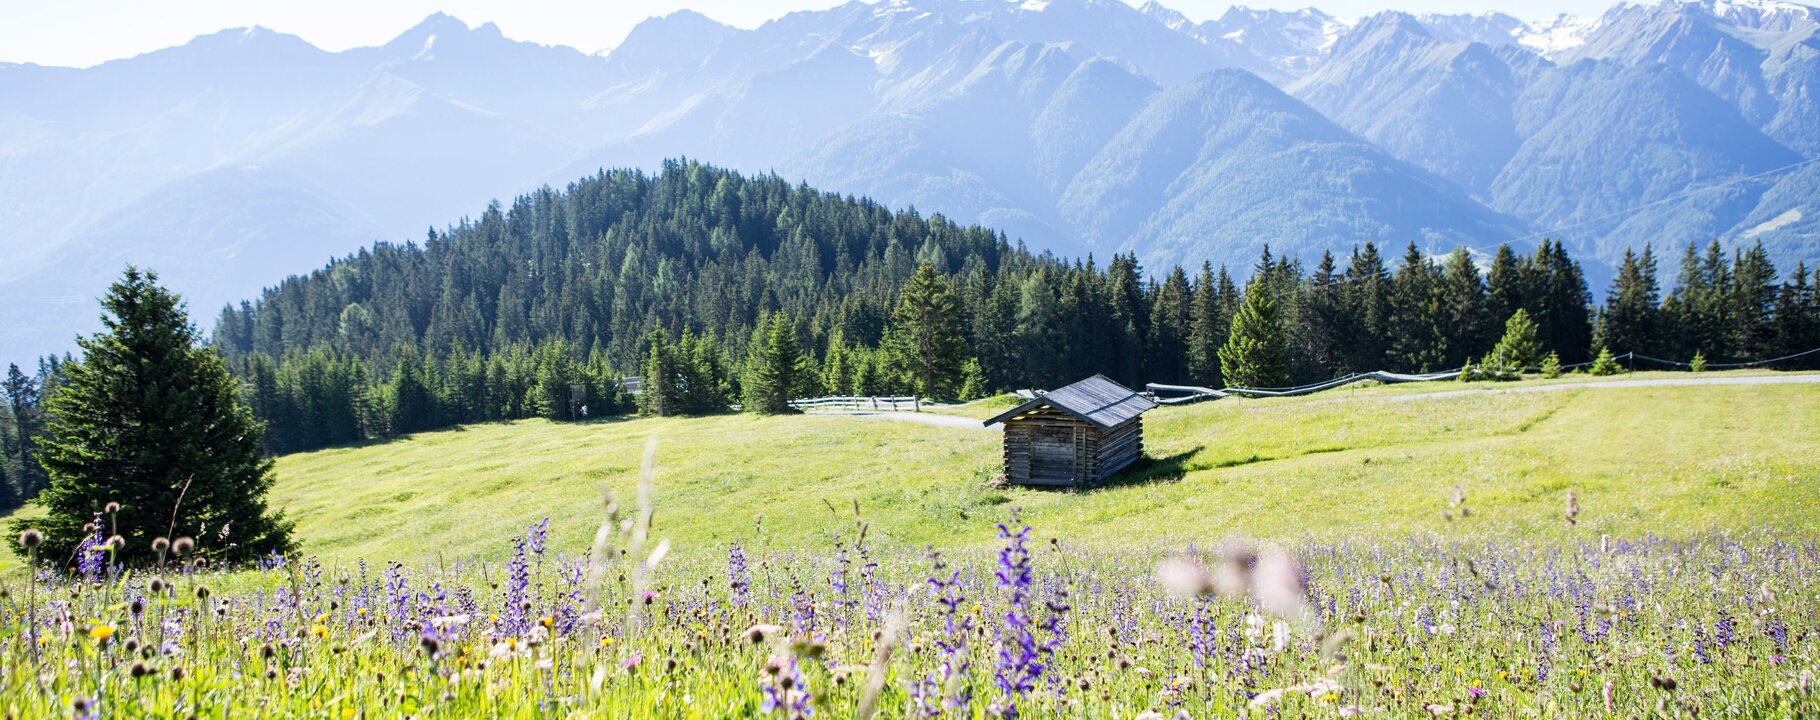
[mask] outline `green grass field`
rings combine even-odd
[[[177,559],[155,568],[108,568],[105,549],[89,555],[83,575],[0,573],[0,668],[0,696],[10,717],[581,718],[1019,718],[1820,717],[1819,555],[1812,550],[1820,511],[1820,384],[1597,388],[1568,384],[1514,386],[1366,387],[1301,399],[1235,400],[1155,410],[1146,421],[1151,460],[1110,487],[1070,493],[995,487],[997,432],[853,417],[746,417],[488,425],[281,458],[272,502],[296,519],[304,554],[231,569]],[[658,438],[654,534],[675,544],[645,543],[632,520],[601,536],[603,484],[629,509],[648,437]],[[985,418],[1012,403],[993,399],[939,412]],[[1583,509],[1575,525],[1562,516],[1569,490]],[[1459,484],[1470,516],[1448,501]],[[855,536],[854,503],[871,531]]]
[[[547,516],[555,546],[585,546],[601,522],[601,485],[629,500],[646,437],[659,438],[656,533],[671,538],[682,552],[760,535],[776,545],[818,545],[849,527],[856,500],[878,543],[911,547],[978,545],[991,541],[990,521],[1014,506],[1047,535],[1105,545],[1203,542],[1230,535],[1324,539],[1437,532],[1468,536],[1560,539],[1747,530],[1810,534],[1820,527],[1820,385],[1576,388],[1536,393],[1497,392],[1522,385],[1471,385],[1491,392],[1428,398],[1415,386],[1361,388],[1296,399],[1232,400],[1156,410],[1145,416],[1149,462],[1105,488],[1080,493],[995,487],[999,434],[880,420],[821,416],[645,419],[569,425],[535,421],[485,425],[281,458],[272,502],[296,520],[305,551],[333,559],[443,560],[504,553],[502,539]],[[1442,516],[1455,483],[1464,488],[1471,518],[1450,521]],[[982,418],[1001,411],[1007,401],[991,400],[943,411]],[[1570,489],[1584,511],[1576,526],[1561,519]]]

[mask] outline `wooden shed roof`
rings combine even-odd
[[[1109,429],[1157,406],[1153,402],[1102,375],[1096,375],[1036,397],[983,423],[988,426],[1014,418],[1036,407],[1046,405],[1059,409],[1103,429]]]

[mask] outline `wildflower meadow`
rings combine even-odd
[[[648,482],[634,510],[609,502],[592,547],[551,547],[547,520],[500,541],[504,562],[328,564],[275,555],[252,567],[221,567],[205,561],[208,540],[158,540],[159,563],[138,569],[116,565],[105,516],[68,566],[35,555],[30,532],[18,539],[36,571],[9,575],[0,602],[0,709],[12,718],[857,717],[865,718],[1564,717],[1804,717],[1820,713],[1816,668],[1820,544],[1767,537],[1598,537],[1548,544],[1428,535],[1381,541],[1270,543],[1216,538],[1201,546],[1101,550],[1051,538],[1007,509],[991,546],[946,550],[873,547],[859,509],[822,547],[770,547],[755,539],[675,551],[654,532]]]

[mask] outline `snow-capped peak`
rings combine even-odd
[[[1516,39],[1522,45],[1536,51],[1545,57],[1551,57],[1583,45],[1590,34],[1602,25],[1604,18],[1588,18],[1565,14],[1561,14],[1552,18],[1530,24]]]

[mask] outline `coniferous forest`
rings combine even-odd
[[[1603,303],[1596,307],[1581,269],[1560,243],[1545,240],[1530,253],[1500,246],[1488,260],[1460,248],[1436,257],[1413,244],[1399,252],[1368,244],[1306,264],[1265,252],[1252,267],[1143,268],[1131,254],[1072,260],[1031,253],[995,231],[789,183],[774,175],[750,177],[690,161],[671,161],[656,175],[620,169],[497,204],[417,243],[380,244],[269,288],[260,298],[221,311],[212,338],[266,429],[268,451],[289,452],[458,424],[539,416],[560,419],[638,412],[666,415],[724,412],[736,401],[755,411],[782,411],[788,398],[829,394],[900,394],[949,399],[1008,388],[1053,387],[1099,372],[1125,384],[1287,386],[1368,370],[1442,371],[1506,358],[1506,326],[1520,326],[1534,353],[1569,366],[1609,353],[1717,364],[1765,360],[1820,347],[1820,272],[1802,264],[1780,273],[1759,246],[1728,253],[1717,244],[1684,243],[1670,290],[1654,247],[1627,254]],[[56,382],[54,359],[38,375],[9,378],[3,422],[8,494],[28,497],[35,483],[30,456],[41,386]],[[1817,353],[1776,364],[1785,369],[1820,367]],[[640,377],[636,399],[621,383]]]

